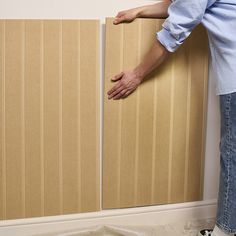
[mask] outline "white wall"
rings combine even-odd
[[[130,1],[124,0],[101,0],[99,1],[93,0],[33,0],[0,0],[0,18],[49,18],[47,19],[55,18],[64,18],[68,19],[75,18],[86,19],[90,18],[95,19],[101,19],[102,22],[104,22],[104,18],[108,16],[114,16],[118,10],[129,8],[140,5],[147,4],[155,2],[156,1],[134,0]]]
[[[105,21],[105,17],[114,16],[119,12],[117,11],[156,2],[155,1],[135,0],[102,0],[98,1],[92,0],[37,0],[0,0],[0,18],[3,19],[15,18],[24,19],[75,19],[100,19],[103,25]],[[208,106],[207,127],[206,152],[205,171],[204,200],[217,198],[219,169],[219,140],[220,124],[218,98],[214,93],[214,84],[213,86],[214,79],[210,77]],[[104,40],[104,31],[101,29],[101,36]],[[103,77],[103,70],[101,70],[102,79]],[[101,55],[102,62],[104,62],[103,57]],[[104,46],[101,39],[102,48]]]

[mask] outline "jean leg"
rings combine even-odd
[[[216,220],[216,225],[221,229],[227,233],[236,233],[236,93],[230,93],[232,94],[220,95],[221,124],[220,152],[220,178],[219,185],[218,202],[218,206]]]

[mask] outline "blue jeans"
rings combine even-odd
[[[216,225],[221,229],[227,233],[236,233],[236,92],[231,94],[220,95],[221,126],[220,149],[220,178],[219,185],[218,202],[218,206],[216,220]]]

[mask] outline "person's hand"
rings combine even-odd
[[[126,22],[131,22],[137,18],[138,17],[138,13],[139,13],[138,9],[129,9],[131,10],[127,10],[119,12],[115,18],[115,21],[114,19],[113,24],[117,25],[118,24]]]
[[[138,87],[142,80],[142,78],[137,76],[133,71],[125,71],[127,72],[122,72],[112,78],[112,81],[118,81],[118,82],[112,89],[108,91],[108,99],[112,99],[113,98],[115,100],[127,97],[128,96]]]

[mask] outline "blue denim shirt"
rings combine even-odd
[[[168,51],[173,52],[179,47],[190,34],[194,27],[201,23],[204,25],[208,32],[211,56],[210,65],[212,69],[213,76],[216,80],[216,94],[218,95],[236,92],[236,0],[173,0],[168,10],[169,16],[164,22],[162,30],[157,33],[157,38],[160,42]]]

